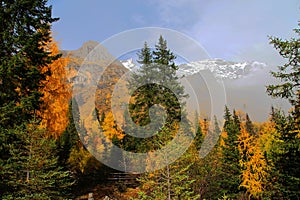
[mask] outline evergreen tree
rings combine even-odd
[[[166,144],[169,141],[161,141],[159,138],[159,131],[157,127],[161,125],[163,120],[165,122],[164,126],[167,126],[171,131],[169,134],[171,139],[176,131],[174,128],[181,120],[184,115],[183,105],[184,107],[184,98],[187,97],[184,93],[184,89],[179,82],[176,73],[177,67],[174,62],[175,56],[167,47],[167,42],[161,36],[154,50],[151,52],[146,42],[143,49],[139,53],[139,63],[141,63],[140,69],[136,72],[134,72],[129,82],[128,87],[131,94],[129,109],[130,116],[134,123],[143,128],[143,131],[138,131],[139,133],[144,135],[153,134],[153,130],[158,131],[156,135],[151,138],[144,139],[138,138],[134,141],[139,144],[137,148],[144,152],[155,149],[160,148],[160,145],[155,145],[155,141],[159,141]],[[159,105],[158,109],[154,109],[152,115],[149,109],[155,105]],[[168,115],[165,118],[161,113],[163,107]],[[124,140],[127,141],[131,140],[127,134]],[[146,127],[150,123],[156,127],[150,126]],[[131,127],[125,127],[125,130],[129,130]]]
[[[219,125],[218,120],[216,116],[214,116],[214,129],[215,135],[219,136],[221,134],[221,130]]]
[[[143,191],[138,199],[169,199],[167,200],[176,199],[198,199],[199,195],[194,191],[192,186],[196,180],[191,171],[194,164],[194,155],[188,150],[177,160],[169,164],[169,155],[157,156],[156,155],[156,159],[151,161],[147,160],[147,167],[150,168],[161,163],[168,163],[164,168],[149,173],[145,173],[139,180],[141,181]],[[163,128],[166,133],[161,139],[169,140],[168,135],[170,131],[165,128]],[[172,150],[173,153],[176,153],[179,144],[174,146]],[[182,143],[186,142],[184,137],[180,142]],[[149,157],[151,160],[151,156],[156,154],[149,153]],[[161,147],[164,146],[160,143]]]
[[[50,32],[51,24],[58,19],[51,17],[51,6],[48,5],[46,0],[34,0],[30,1],[20,0],[14,0],[12,1],[2,1],[0,7],[0,16],[1,20],[0,33],[0,123],[0,169],[1,191],[1,193],[12,191],[13,195],[25,195],[28,191],[27,197],[31,196],[34,199],[45,197],[49,191],[49,197],[58,195],[59,191],[59,183],[62,187],[65,185],[60,178],[65,178],[68,173],[61,172],[59,167],[56,167],[56,158],[52,157],[53,140],[42,135],[48,132],[36,129],[38,120],[36,112],[40,110],[42,102],[42,94],[41,90],[44,86],[45,82],[47,76],[51,75],[51,71],[48,67],[52,62],[61,57],[46,46],[51,40]],[[25,159],[28,158],[28,163],[32,164],[32,173],[27,173],[34,175],[34,178],[27,177],[30,183],[18,182],[22,179],[16,175],[23,172],[26,164]],[[30,132],[27,128],[32,126],[36,128]],[[11,187],[13,182],[16,187]],[[58,187],[55,193],[54,187]],[[42,197],[34,196],[41,194]],[[41,169],[45,165],[45,170]],[[30,123],[35,119],[33,124]]]
[[[222,162],[222,172],[223,178],[221,181],[222,192],[229,195],[233,197],[237,195],[240,192],[239,187],[241,182],[240,175],[241,175],[239,163],[240,157],[239,151],[237,145],[238,137],[240,133],[240,121],[235,111],[233,117],[231,114],[227,106],[225,106],[225,111],[224,118],[225,120],[223,130],[226,134],[226,137],[223,138],[224,144],[222,147],[222,155],[223,153]]]
[[[144,45],[143,49],[138,53],[138,57],[139,57],[138,63],[139,63],[143,65],[148,65],[152,63],[153,62],[152,53],[149,47],[148,46],[147,42],[145,42]]]
[[[233,122],[235,126],[235,128],[237,128],[240,132],[241,128],[241,122],[238,115],[237,114],[237,113],[234,108],[233,113]]]
[[[72,99],[69,104],[68,117],[68,124],[65,130],[57,141],[59,149],[59,155],[60,161],[63,166],[66,166],[69,158],[70,156],[71,149],[75,147],[79,147],[81,143],[75,124],[79,125],[80,118],[79,117],[79,112],[77,103],[75,99]]]
[[[201,126],[200,127],[199,121],[197,125],[196,133],[194,141],[196,149],[199,150],[200,150],[202,144],[204,139],[204,137]]]
[[[300,110],[300,64],[300,58],[299,54],[300,44],[300,28],[294,30],[298,37],[285,40],[275,37],[270,37],[270,42],[284,59],[285,58],[288,62],[282,66],[279,66],[277,72],[272,72],[273,77],[278,78],[281,82],[280,84],[267,86],[267,93],[273,97],[288,99],[292,106],[292,111],[291,115],[286,116],[279,112],[273,109],[272,112],[272,119],[275,123],[278,134],[277,139],[282,142],[275,142],[272,150],[269,156],[273,163],[273,170],[274,184],[277,189],[275,196],[281,196],[290,199],[299,199],[300,197],[299,187],[300,183],[300,171],[299,167],[300,163]]]
[[[272,76],[282,81],[282,83],[275,85],[267,85],[267,93],[274,97],[278,97],[288,99],[290,103],[294,106],[296,105],[299,96],[300,88],[300,82],[299,78],[300,74],[299,62],[300,64],[299,52],[300,38],[293,38],[289,40],[284,40],[280,38],[274,37],[270,37],[270,42],[283,58],[287,59],[287,63],[282,66],[278,66],[279,71],[275,72],[271,72]],[[300,34],[300,28],[294,29],[295,33],[299,36]],[[300,27],[300,22],[299,25]]]
[[[103,141],[99,139],[99,137],[95,136],[93,130],[89,136],[85,128],[80,121],[80,117],[79,108],[76,100],[72,99],[69,104],[68,117],[68,124],[66,130],[62,134],[57,140],[58,151],[59,159],[59,165],[65,169],[71,171],[77,183],[72,189],[76,191],[77,188],[81,189],[83,184],[84,186],[88,182],[93,183],[99,180],[95,179],[104,179],[103,175],[106,171],[101,171],[103,166],[93,155],[97,154],[103,154],[103,149],[101,145]],[[97,119],[93,120],[99,127],[99,123]],[[82,141],[86,142],[85,147]]]
[[[272,120],[275,124],[275,128],[278,134],[276,134],[272,146],[271,150],[267,157],[271,162],[271,173],[273,185],[271,193],[273,197],[284,197],[290,199],[298,199],[300,196],[299,186],[300,184],[300,177],[299,173],[300,155],[299,150],[300,142],[293,131],[295,127],[293,125],[293,120],[292,116],[286,116],[278,110],[274,109],[272,111]]]
[[[14,130],[16,135],[19,137],[19,141],[9,146],[10,157],[5,164],[3,172],[6,178],[5,183],[8,188],[4,193],[2,197],[4,199],[57,199],[70,197],[71,186],[74,184],[69,171],[65,171],[62,167],[59,166],[56,149],[56,140],[49,138],[47,138],[44,130],[39,129],[37,123],[34,122],[27,126],[25,131],[21,130],[24,128]]]
[[[170,165],[168,161],[170,155],[157,156],[154,160],[151,156],[155,156],[155,150],[163,148],[176,134],[180,134],[182,138],[179,144],[173,145],[171,153],[177,154],[176,148],[188,141],[187,135],[191,132],[189,125],[185,117],[184,108],[184,98],[186,98],[183,87],[179,83],[176,73],[177,67],[174,61],[176,57],[167,47],[167,41],[160,36],[158,43],[152,53],[146,43],[139,54],[140,69],[131,77],[128,87],[131,93],[131,101],[129,107],[129,113],[134,122],[138,126],[142,127],[145,132],[138,131],[139,134],[157,133],[153,136],[148,138],[133,138],[127,135],[124,139],[124,144],[127,148],[137,152],[149,152],[149,160],[146,160],[147,164],[147,168],[152,169],[158,166],[168,164],[164,168],[152,173],[147,173],[141,177],[144,186],[151,186],[151,194],[146,192],[138,198],[140,199],[196,199],[198,195],[195,194],[190,185],[195,181],[188,173],[192,164],[191,160],[184,156]],[[166,112],[166,117],[162,113],[162,106]],[[156,109],[152,109],[154,105],[161,105]],[[132,127],[129,127],[125,132],[131,131]],[[128,142],[134,142],[128,147]],[[151,125],[146,128],[143,127],[149,124]],[[180,125],[182,129],[179,129]]]
[[[245,121],[246,130],[250,135],[254,136],[255,134],[255,132],[253,124],[247,112],[246,117],[246,123]]]
[[[191,146],[191,149],[196,148],[197,151],[190,150],[188,153],[192,155],[194,158],[193,164],[189,170],[190,174],[195,180],[191,185],[196,194],[200,194],[200,199],[216,199],[220,196],[220,192],[221,187],[219,186],[220,180],[220,172],[221,168],[220,163],[220,157],[219,146],[215,145],[212,149],[208,148],[209,153],[204,157],[199,157],[199,148],[207,148],[203,145],[204,135],[209,142],[206,144],[210,144],[213,139],[210,135],[215,135],[219,136],[221,131],[218,124],[216,116],[214,117],[214,123],[215,127],[213,129],[209,128],[207,120],[200,119],[200,125],[198,129],[197,134],[194,140],[195,147]],[[201,140],[197,139],[197,135],[201,136]]]
[[[12,128],[16,125],[20,125],[24,122],[31,120],[35,111],[40,109],[41,99],[41,92],[38,90],[43,86],[41,83],[49,72],[49,70],[42,72],[42,68],[58,58],[58,55],[52,55],[45,45],[49,43],[51,39],[50,33],[51,23],[58,19],[51,17],[51,6],[48,6],[46,0],[34,0],[30,1],[20,0],[15,0],[11,1],[2,1],[0,7],[0,18],[5,20],[1,20],[0,31],[0,107],[0,126],[8,127]]]

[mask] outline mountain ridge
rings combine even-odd
[[[268,66],[264,63],[256,61],[248,62],[239,62],[227,61],[222,59],[216,58],[218,59],[209,59],[182,64],[179,65],[178,74],[180,76],[190,76],[202,72],[200,71],[208,70],[213,73],[214,76],[219,79],[235,79],[242,78],[250,74],[255,71],[263,69]],[[130,59],[120,61],[124,67],[130,70],[137,70],[138,66],[131,57]]]

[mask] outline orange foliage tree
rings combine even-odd
[[[69,58],[61,57],[56,60],[43,68],[43,71],[50,71],[50,75],[47,76],[45,81],[41,82],[44,86],[41,90],[43,95],[42,99],[43,103],[40,113],[39,113],[42,119],[41,124],[42,127],[47,129],[49,133],[49,136],[53,136],[54,138],[58,138],[62,133],[65,129],[68,123],[68,119],[67,115],[68,111],[69,101],[71,97],[71,86],[68,82],[67,70],[66,68],[69,62]],[[60,53],[57,43],[52,40],[47,46],[48,49],[51,50],[51,55],[56,55]]]

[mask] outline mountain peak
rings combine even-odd
[[[66,51],[69,53],[75,58],[79,58],[83,59],[87,57],[89,54],[90,59],[93,58],[93,60],[106,60],[113,61],[114,59],[112,55],[107,51],[107,49],[98,42],[96,41],[88,40],[90,41],[85,42],[79,49],[71,51]],[[92,52],[92,56],[91,54]],[[94,50],[96,51],[93,51]]]

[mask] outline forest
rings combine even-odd
[[[223,118],[207,118],[196,113],[194,119],[195,125],[191,126],[186,116],[185,102],[188,97],[184,92],[176,72],[179,68],[174,61],[176,57],[162,35],[153,49],[146,42],[138,54],[139,70],[132,74],[126,89],[132,94],[129,104],[129,116],[124,114],[125,121],[131,119],[135,124],[145,128],[145,135],[149,134],[156,127],[146,126],[153,119],[149,114],[151,105],[161,105],[166,111],[164,125],[151,137],[134,137],[128,133],[135,129],[130,124],[126,127],[117,126],[112,111],[102,103],[111,104],[111,84],[100,82],[96,95],[99,102],[94,110],[92,128],[95,132],[87,130],[80,119],[79,104],[72,96],[72,77],[76,76],[77,70],[71,65],[77,61],[67,55],[63,55],[58,43],[53,39],[51,26],[60,19],[52,17],[52,8],[46,0],[15,0],[1,1],[0,14],[0,150],[0,198],[4,200],[25,199],[134,199],[140,200],[155,199],[160,200],[183,199],[254,199],[300,199],[300,36],[300,27],[293,29],[297,37],[284,39],[273,36],[269,36],[269,43],[286,62],[272,71],[269,75],[278,80],[278,84],[265,86],[266,93],[272,97],[289,101],[291,110],[284,112],[281,108],[270,105],[270,114],[265,122],[253,122],[250,115],[242,110],[231,109],[225,104]],[[132,159],[126,163],[127,172],[116,170],[104,164],[95,158],[95,153],[109,163],[117,162],[115,146],[133,153],[148,153],[144,161],[143,173],[130,173],[130,166],[136,166],[140,161]],[[155,152],[169,144],[179,134],[179,139],[172,150],[176,152],[181,144],[190,144],[179,158],[171,162],[163,156],[155,158]],[[220,136],[206,156],[200,158],[199,153],[204,142],[215,143],[206,139],[208,135]],[[146,82],[151,78],[151,83],[135,89],[137,84]],[[153,120],[159,125],[162,118],[158,117]],[[99,137],[97,130],[103,132],[105,137]],[[155,170],[148,170],[160,165],[164,166]],[[88,193],[93,193],[93,197],[88,197]],[[152,114],[161,113],[159,109]],[[177,91],[175,96],[172,91]]]

